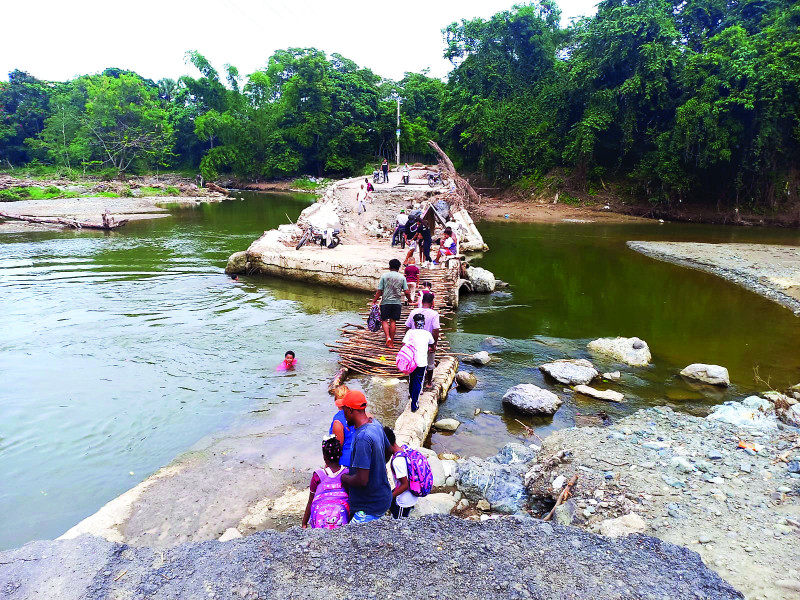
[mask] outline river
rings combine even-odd
[[[262,231],[296,217],[312,198],[304,195],[246,193],[235,201],[173,209],[171,218],[131,223],[117,232],[29,232],[0,234],[0,479],[1,549],[59,534],[206,437],[238,429],[285,427],[303,466],[318,459],[317,444],[305,445],[310,430],[325,434],[332,410],[324,389],[337,364],[323,343],[334,340],[342,323],[355,320],[366,295],[263,278],[233,282],[222,273],[229,254],[247,247]],[[618,386],[629,398],[625,405],[611,405],[569,397],[553,420],[521,419],[544,435],[550,428],[570,426],[575,413],[605,410],[613,417],[645,405],[664,404],[702,414],[714,403],[761,389],[753,381],[753,367],[774,386],[800,381],[797,347],[800,336],[800,320],[778,305],[713,276],[654,261],[625,248],[625,239],[800,242],[796,232],[678,225],[627,225],[482,223],[481,229],[492,250],[475,261],[513,285],[490,296],[465,297],[453,326],[453,349],[466,352],[480,349],[487,335],[500,338],[494,363],[477,371],[480,386],[468,393],[451,393],[441,412],[464,422],[455,434],[433,434],[432,448],[485,455],[521,435],[514,415],[473,414],[476,407],[502,413],[500,399],[507,386],[522,382],[545,383],[535,366],[547,359],[584,355],[587,340],[604,335],[638,335],[649,342],[654,356],[654,367],[625,370]],[[734,385],[726,393],[691,388],[675,374],[689,362],[713,362],[729,367]],[[352,383],[365,389],[379,418],[390,423],[403,405],[405,385],[367,379]],[[299,367],[295,373],[279,374],[274,369],[286,349],[297,351]]]

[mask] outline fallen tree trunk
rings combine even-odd
[[[219,186],[212,182],[207,182],[205,186],[206,189],[226,195],[230,195],[230,192],[226,189],[220,186]]]
[[[53,224],[80,229],[87,229],[110,230],[118,228],[126,224],[128,219],[116,221],[104,215],[102,223],[82,222],[76,220],[56,217],[37,217],[22,215],[16,215],[0,212],[0,217],[16,220],[41,224]]]
[[[456,170],[452,162],[447,155],[439,146],[436,142],[429,140],[428,145],[436,152],[440,159],[440,162],[454,182],[464,206],[468,210],[479,207],[480,202],[480,197],[467,180],[460,176]]]

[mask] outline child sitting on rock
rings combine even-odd
[[[323,439],[322,449],[325,467],[315,470],[310,483],[310,491],[309,498],[302,521],[302,528],[307,528],[310,521],[312,528],[335,529],[349,522],[349,498],[340,478],[348,470],[339,463],[342,453],[342,445],[335,435],[329,435]]]

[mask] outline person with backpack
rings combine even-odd
[[[363,393],[356,390],[349,390],[342,400],[344,413],[348,424],[356,428],[353,439],[349,472],[342,475],[341,480],[349,492],[350,509],[352,516],[351,523],[359,524],[378,519],[385,514],[391,504],[392,494],[387,475],[386,464],[386,457],[389,446],[388,440],[380,422],[366,413],[367,402]]]
[[[414,317],[419,314],[423,315],[425,322],[424,329],[432,334],[434,345],[428,347],[427,356],[427,368],[425,378],[425,387],[426,389],[432,386],[433,371],[435,367],[435,354],[440,332],[440,318],[438,312],[433,309],[434,297],[432,292],[429,291],[421,293],[421,304],[419,308],[413,310],[410,314],[405,324],[408,329],[414,327]]]
[[[394,338],[396,331],[396,322],[400,319],[402,310],[402,299],[404,294],[410,304],[411,296],[406,278],[399,271],[401,264],[397,258],[389,261],[389,272],[382,275],[373,299],[373,306],[377,305],[379,299],[381,299],[380,310],[382,325],[386,340],[385,345],[390,348],[394,347]]]
[[[431,346],[435,345],[435,341],[431,333],[425,329],[425,315],[418,312],[412,318],[414,328],[407,331],[403,339],[403,347],[398,354],[398,361],[401,354],[404,355],[410,351],[413,355],[413,364],[417,365],[409,374],[409,391],[411,403],[411,411],[416,412],[418,408],[418,401],[428,363],[428,353]]]
[[[315,470],[310,483],[310,491],[309,498],[302,521],[302,528],[307,528],[310,521],[312,528],[335,529],[349,522],[350,508],[348,494],[342,483],[342,477],[347,469],[339,463],[342,455],[342,445],[335,436],[331,435],[323,439],[322,449],[325,467]]]
[[[395,519],[408,517],[419,497],[412,493],[410,479],[418,473],[413,470],[413,461],[410,466],[406,449],[397,444],[394,432],[390,427],[384,425],[384,431],[389,442],[392,454],[388,461],[395,483],[392,493],[392,503],[390,507],[390,513]],[[428,474],[430,469],[428,464]]]

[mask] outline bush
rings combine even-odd
[[[177,188],[173,186],[167,186],[165,189],[166,193],[171,196],[176,196],[180,195],[180,190]]]
[[[134,195],[130,187],[131,186],[124,186],[126,187],[122,188],[119,195],[122,197],[133,197]]]
[[[56,186],[52,185],[48,186],[44,189],[44,194],[49,195],[61,195],[62,191],[61,189]]]
[[[18,201],[22,199],[18,194],[11,190],[0,190],[0,201],[5,202]]]

